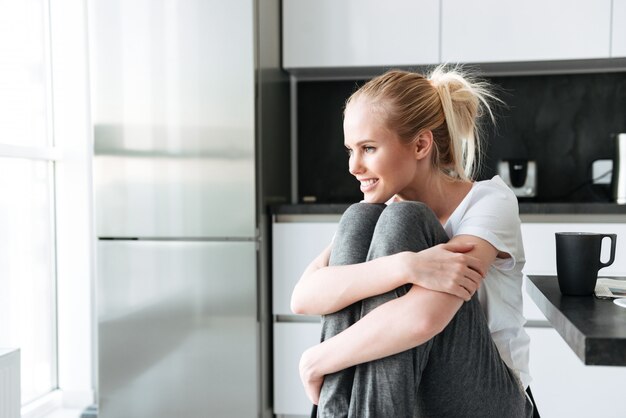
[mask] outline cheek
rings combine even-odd
[[[402,162],[398,161],[397,170],[399,172],[401,172],[403,177],[409,177],[413,175],[414,174],[417,167],[415,160],[409,158],[405,158]]]

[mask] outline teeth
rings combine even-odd
[[[368,186],[372,185],[377,182],[377,179],[367,179],[369,180],[365,180],[361,181],[361,184],[364,186]]]

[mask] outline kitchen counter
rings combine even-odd
[[[613,203],[553,203],[519,202],[520,217],[523,222],[557,222],[626,223],[626,205],[620,205]],[[272,215],[340,215],[351,205],[347,203],[321,204],[315,203],[303,203],[299,204],[283,204],[270,206],[269,210]]]
[[[565,296],[560,293],[556,276],[534,276],[530,275],[527,284],[527,292],[560,335],[586,366],[587,365],[626,366],[626,309],[616,305],[610,300],[601,300],[594,297]]]
[[[566,214],[589,215],[624,215],[626,220],[626,205],[620,205],[613,203],[549,203],[527,202],[519,202],[520,214]],[[351,203],[318,204],[316,203],[304,203],[300,204],[290,204],[276,205],[272,206],[270,210],[272,214],[342,214]]]

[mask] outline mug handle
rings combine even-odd
[[[606,267],[611,265],[614,261],[615,257],[616,241],[616,234],[603,234],[601,238],[608,237],[611,239],[611,246],[610,259],[605,263],[600,262],[600,268]]]

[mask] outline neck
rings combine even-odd
[[[452,180],[440,173],[433,173],[431,172],[424,181],[420,181],[420,187],[413,190],[410,196],[400,195],[400,199],[420,201],[424,203],[431,208],[439,220],[441,224],[445,223],[464,198],[472,188],[472,182],[460,180]]]

